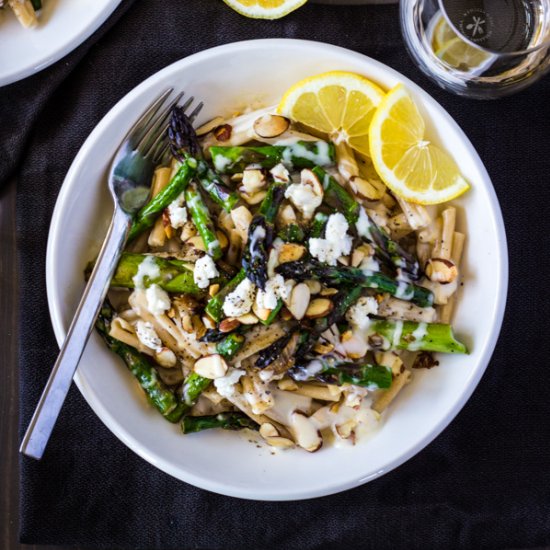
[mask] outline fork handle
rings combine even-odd
[[[22,442],[19,452],[36,459],[41,459],[71,384],[75,372],[85,347],[97,315],[107,292],[110,281],[126,241],[132,217],[116,206],[108,232],[89,280],[55,364]]]

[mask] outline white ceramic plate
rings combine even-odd
[[[147,405],[142,393],[120,361],[106,349],[97,334],[93,334],[74,380],[93,410],[122,441],[151,464],[188,483],[226,495],[263,500],[293,500],[330,494],[368,482],[396,467],[422,449],[444,429],[467,401],[489,362],[500,329],[506,297],[508,267],[505,235],[500,210],[489,176],[469,140],[454,121],[427,93],[392,69],[365,56],[330,45],[294,40],[260,40],[225,45],[188,57],[155,74],[123,98],[96,127],[78,153],[62,187],[53,216],[47,251],[47,289],[51,316],[57,340],[62,341],[82,290],[84,266],[95,254],[104,235],[112,209],[104,179],[113,152],[136,117],[155,96],[170,85],[204,100],[203,120],[253,102],[274,103],[289,86],[304,77],[333,69],[355,71],[371,78],[387,89],[403,81],[413,94],[427,120],[431,138],[453,153],[466,177],[472,182],[472,188],[459,202],[459,226],[468,232],[465,260],[465,284],[456,314],[455,331],[469,345],[471,355],[442,357],[440,368],[415,372],[414,380],[393,404],[380,429],[367,442],[349,449],[324,448],[313,454],[295,449],[272,457],[268,449],[257,448],[240,435],[216,430],[184,436]]]
[[[31,75],[41,70],[62,58],[84,41],[103,23],[114,10],[121,0],[44,0],[38,27],[33,29],[26,29],[21,26],[10,8],[0,11],[0,87],[9,84]]]

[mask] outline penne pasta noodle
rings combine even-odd
[[[411,203],[397,196],[396,199],[406,217],[408,224],[412,229],[417,230],[425,227],[429,225],[431,221],[431,218],[427,210],[424,206]]]
[[[372,406],[373,410],[381,414],[391,403],[403,388],[411,379],[411,373],[408,369],[403,372],[394,378],[392,385],[388,390],[382,390]]]
[[[294,393],[324,401],[338,402],[340,398],[341,389],[336,386],[332,386],[340,391],[336,393],[333,389],[329,389],[329,385],[323,385],[309,384],[297,383],[298,388],[292,392]]]

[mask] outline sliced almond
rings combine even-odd
[[[427,276],[431,281],[446,284],[455,280],[458,275],[458,270],[455,264],[450,260],[439,258],[432,258],[428,260],[425,268],[425,272]]]
[[[221,116],[217,116],[204,124],[198,128],[195,132],[198,137],[208,134],[216,128],[223,124],[224,120]]]
[[[290,120],[283,116],[270,114],[265,114],[255,120],[253,127],[255,132],[259,137],[266,138],[272,138],[277,137],[286,131],[290,125]]]
[[[348,330],[341,334],[340,338],[341,342],[345,342],[349,340],[353,337],[353,332],[350,330]]]
[[[270,422],[266,422],[260,425],[259,431],[260,435],[265,439],[272,437],[278,437],[279,435],[278,431],[273,424],[269,423]]]
[[[300,320],[303,318],[308,308],[310,301],[310,291],[308,287],[305,283],[298,283],[293,289],[287,307],[295,319]]]
[[[353,176],[350,180],[350,184],[351,184],[355,192],[362,197],[371,200],[376,200],[380,199],[383,194],[383,187],[382,191],[370,182],[358,176]]]
[[[252,195],[261,189],[266,186],[267,180],[264,171],[260,169],[246,169],[243,171],[242,186],[243,190],[247,193]]]
[[[279,437],[270,437],[266,439],[266,442],[271,446],[279,448],[287,449],[292,448],[295,446],[294,442],[289,439],[283,437],[277,436]]]
[[[217,141],[221,142],[225,142],[230,140],[232,133],[232,126],[228,124],[222,124],[213,129],[214,135]]]
[[[281,226],[285,226],[296,222],[297,218],[295,211],[290,204],[287,204],[281,208],[278,213],[278,220]]]
[[[338,293],[338,290],[335,288],[325,288],[320,291],[320,295],[323,296],[330,296],[334,295]]]
[[[220,289],[220,285],[216,283],[217,284],[214,284],[210,285],[208,292],[211,297],[213,297],[218,293]]]
[[[338,258],[338,262],[343,265],[345,266],[349,266],[350,264],[350,258],[346,256],[341,256]]]
[[[284,321],[288,321],[292,319],[293,317],[291,312],[285,307],[284,306],[281,310],[280,315],[282,320]]]
[[[342,424],[335,427],[335,429],[339,436],[343,439],[351,438],[358,423],[354,419],[350,419]]]
[[[228,366],[223,357],[218,354],[213,354],[202,357],[195,362],[193,369],[197,374],[206,378],[213,379],[223,377],[227,372]]]
[[[305,316],[308,318],[320,318],[326,316],[334,307],[333,302],[327,298],[316,298],[311,301],[306,311]]]
[[[323,343],[317,342],[314,347],[313,349],[316,353],[321,354],[327,354],[333,351],[335,347],[334,344],[330,343]]]
[[[241,324],[238,319],[234,318],[227,318],[223,320],[222,320],[219,325],[219,331],[225,333],[231,332],[232,331],[236,329]]]
[[[248,231],[250,224],[252,220],[253,216],[249,209],[243,205],[237,208],[233,209],[230,214],[232,220],[234,224],[236,229],[243,240],[244,241]]]
[[[224,250],[228,247],[229,243],[228,239],[224,232],[219,230],[217,231],[216,232],[217,238],[221,249]]]
[[[314,452],[318,450],[322,447],[323,440],[320,431],[310,418],[300,411],[295,411],[290,415],[291,427],[293,434],[295,435],[297,444],[309,452]]]
[[[281,163],[276,164],[270,171],[270,172],[276,182],[277,181],[286,183],[290,183],[290,175],[288,169]]]
[[[305,253],[306,251],[305,247],[302,245],[294,243],[286,243],[281,246],[279,253],[278,259],[280,264],[299,260]]]
[[[214,320],[210,317],[208,315],[204,315],[202,318],[203,324],[209,329],[214,329],[216,328],[216,324]]]
[[[322,286],[320,282],[316,280],[310,279],[305,281],[312,295],[320,293]]]
[[[155,358],[158,363],[162,366],[167,368],[171,368],[175,366],[177,362],[176,356],[172,350],[164,346],[161,350],[155,353]]]
[[[196,249],[201,251],[206,252],[206,250],[202,237],[199,235],[195,235],[187,240],[186,243],[193,246]]]
[[[231,175],[230,180],[234,182],[238,182],[242,181],[243,177],[243,173],[241,172],[239,172]]]
[[[187,222],[186,222],[182,228],[180,236],[181,241],[185,242],[186,241],[197,234],[197,230],[193,223],[189,221]]]
[[[206,331],[206,327],[203,323],[200,316],[198,315],[193,315],[191,319],[192,320],[193,332],[196,336],[197,340],[201,338],[205,335]]]
[[[254,301],[252,308],[252,310],[256,317],[262,321],[267,321],[270,315],[272,310],[259,307],[256,301]]]
[[[322,197],[323,195],[323,187],[319,179],[312,170],[308,169],[303,169],[300,174],[301,184],[310,186],[313,190],[316,195]]]
[[[366,256],[363,250],[357,249],[355,249],[352,254],[351,257],[351,265],[354,267],[358,267]]]
[[[246,314],[241,316],[237,318],[240,324],[247,325],[252,325],[258,323],[259,321],[258,317],[254,314],[252,313],[248,313]]]
[[[252,194],[250,194],[246,192],[240,192],[241,196],[247,203],[251,205],[255,205],[259,203],[264,199],[267,194],[267,191],[263,190]]]
[[[298,386],[295,381],[290,378],[284,378],[280,380],[279,380],[277,384],[277,386],[280,390],[287,391],[294,391],[298,389]]]

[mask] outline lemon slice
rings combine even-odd
[[[284,95],[278,107],[279,113],[316,130],[329,134],[330,138],[337,143],[342,140],[346,142],[354,149],[364,154],[369,154],[369,141],[368,132],[371,120],[376,108],[381,102],[385,94],[381,88],[363,76],[354,73],[339,71],[333,71],[305,79],[292,86]]]
[[[478,67],[491,56],[489,53],[480,50],[465,42],[460,37],[455,37],[443,44],[435,53],[440,59],[452,67],[463,71],[467,71]]]
[[[250,18],[261,19],[277,19],[282,17],[293,11],[303,5],[308,0],[222,0],[228,5],[240,14]]]
[[[433,32],[432,46],[434,51],[439,49],[446,43],[456,37],[458,36],[448,23],[445,18],[441,13],[436,23]]]
[[[386,96],[374,114],[370,128],[370,154],[376,170],[386,185],[397,195],[411,202],[422,204],[436,204],[448,201],[462,194],[469,188],[469,184],[462,176],[454,160],[443,150],[426,140],[424,121],[410,95],[402,84],[398,84]]]

